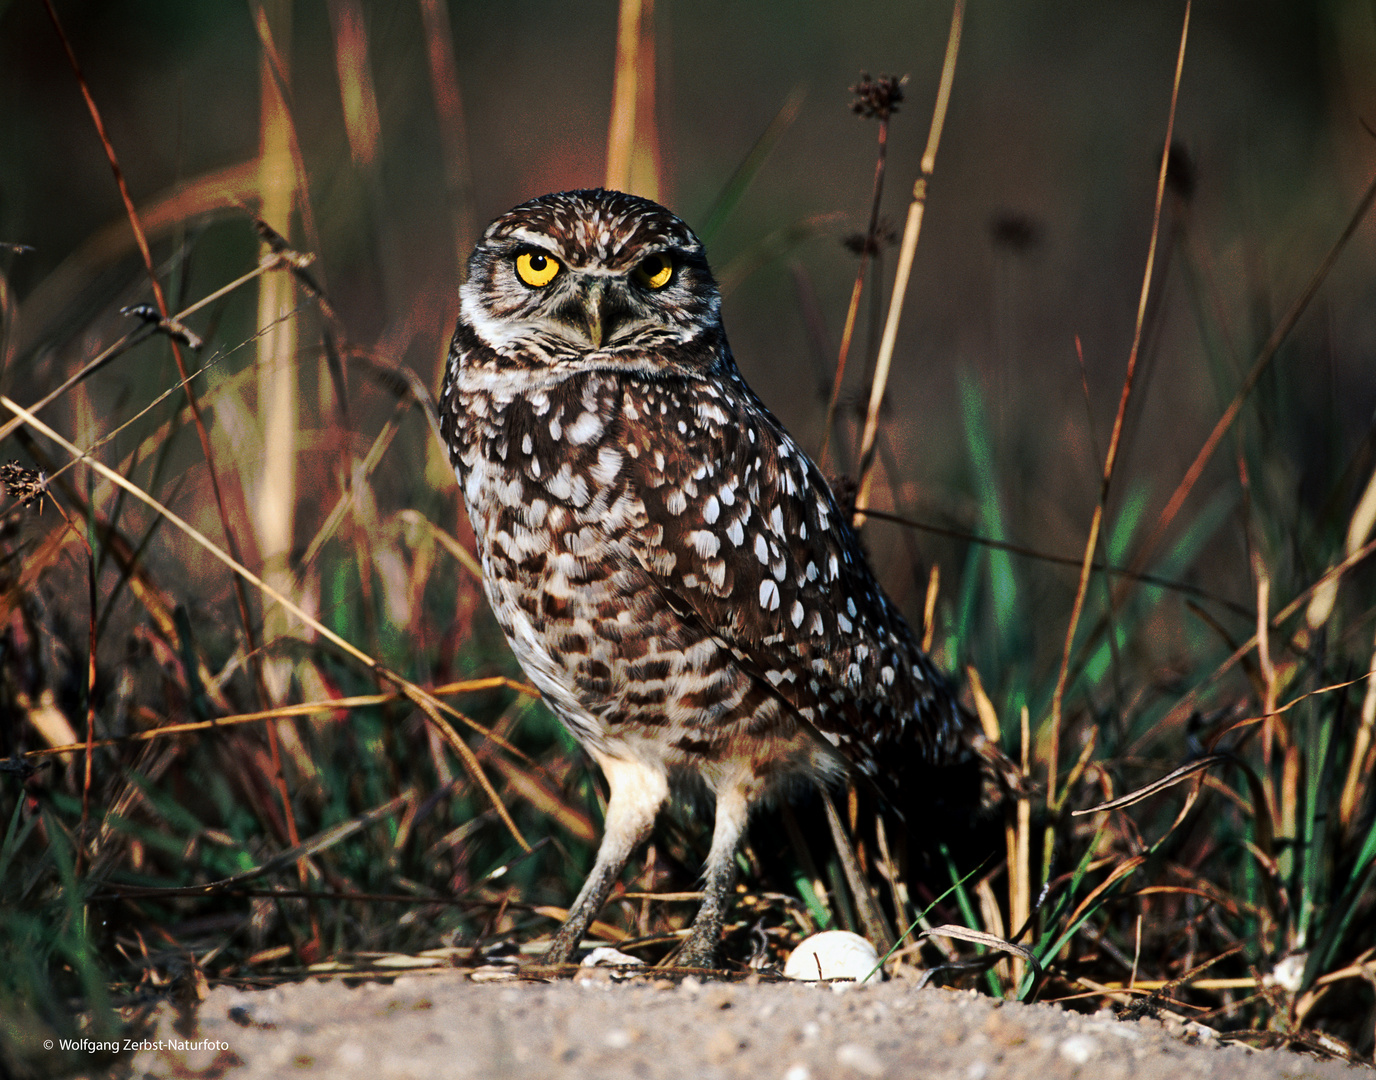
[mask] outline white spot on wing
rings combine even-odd
[[[688,538],[699,556],[706,558],[714,556],[719,552],[721,546],[718,537],[710,531],[704,530],[698,530],[689,534]]]
[[[566,431],[568,441],[575,445],[581,445],[600,435],[604,429],[604,425],[601,419],[593,412],[583,412]]]

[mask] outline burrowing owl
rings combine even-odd
[[[471,258],[441,402],[442,425],[480,550],[486,594],[520,663],[556,715],[599,764],[610,787],[605,832],[594,866],[547,956],[566,962],[675,785],[703,787],[716,798],[715,828],[705,871],[705,898],[679,960],[688,967],[713,965],[737,851],[750,808],[799,779],[826,784],[853,769],[894,795],[909,764],[939,765],[969,756],[970,723],[870,571],[851,526],[820,471],[742,380],[720,319],[720,298],[699,240],[681,220],[653,201],[612,191],[584,190],[543,196],[517,207],[490,224]]]

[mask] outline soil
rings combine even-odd
[[[285,1077],[384,1080],[467,1078],[763,1078],[770,1080],[921,1077],[925,1080],[1034,1080],[1139,1078],[1146,1080],[1358,1077],[1371,1071],[1282,1050],[1250,1050],[1203,1027],[1169,1018],[1120,1021],[1107,1011],[1087,1016],[1049,1005],[1005,1003],[971,992],[922,987],[903,979],[872,985],[670,979],[651,973],[628,978],[611,969],[585,969],[573,978],[544,981],[500,967],[363,982],[311,981],[256,991],[219,986],[181,1016],[170,1004],[159,1006],[147,1032],[148,1047],[118,1062],[138,1078],[228,1077],[232,1080]]]

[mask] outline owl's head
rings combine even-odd
[[[707,264],[702,244],[684,222],[660,205],[643,198],[614,191],[595,189],[551,194],[526,202],[498,218],[488,227],[470,259],[468,280],[462,290],[462,319],[489,348],[506,355],[518,351],[556,363],[596,354],[611,362],[670,345],[682,345],[719,328],[720,295]]]

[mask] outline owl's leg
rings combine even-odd
[[[718,794],[713,837],[704,872],[704,899],[685,944],[677,959],[678,965],[686,967],[709,968],[716,966],[716,954],[729,904],[730,893],[735,877],[735,857],[748,820],[749,802],[744,787],[733,786]]]
[[[587,929],[601,909],[630,856],[649,836],[659,810],[670,794],[665,771],[631,759],[615,758],[597,751],[591,751],[608,780],[610,795],[606,815],[604,836],[598,850],[594,866],[546,954],[547,963],[564,963],[569,961]]]

